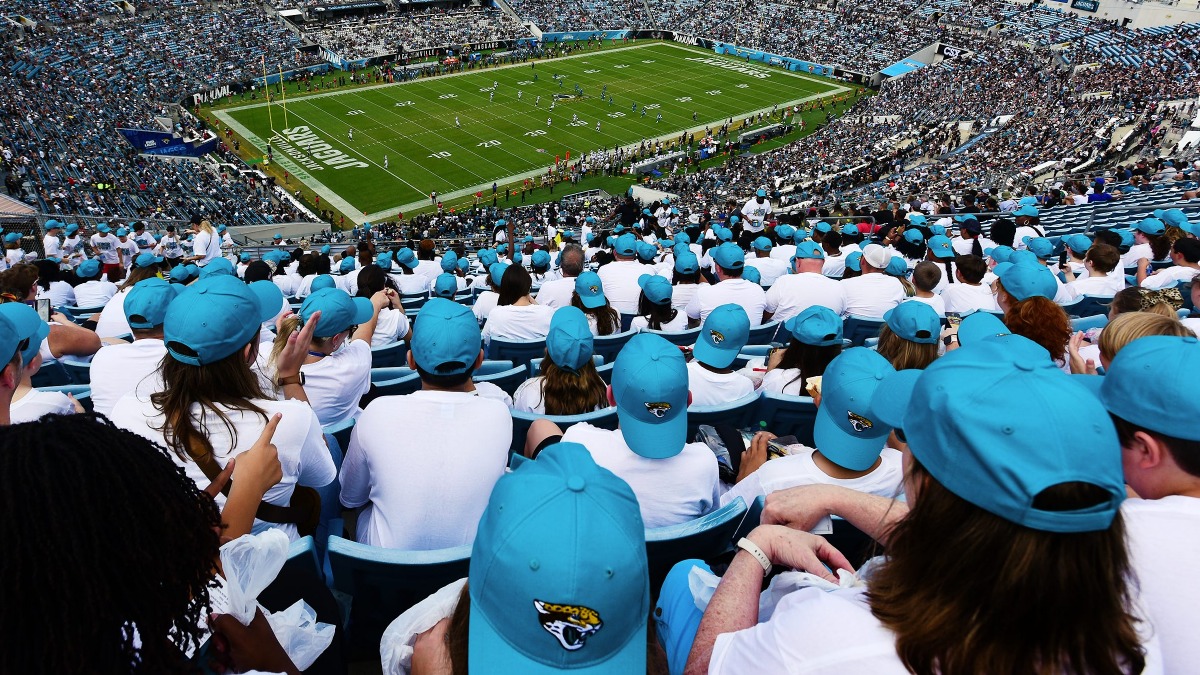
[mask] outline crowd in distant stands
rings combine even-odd
[[[528,31],[509,15],[495,8],[488,9],[427,13],[392,13],[372,16],[366,19],[350,19],[305,29],[308,36],[345,59],[353,60],[436,47],[448,46],[456,48],[464,44],[529,37]]]
[[[641,0],[617,0],[613,2],[593,0],[570,0],[563,2],[552,0],[515,0],[509,4],[524,18],[536,24],[544,32],[592,30],[620,30],[652,25],[652,20],[647,14],[646,4]]]

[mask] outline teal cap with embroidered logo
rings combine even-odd
[[[705,319],[694,347],[693,355],[696,360],[714,368],[725,368],[730,366],[749,340],[750,321],[744,308],[738,304],[729,303],[717,307],[710,312]]]
[[[868,470],[878,458],[884,447],[891,428],[873,410],[871,400],[879,384],[889,375],[895,372],[889,361],[875,351],[862,347],[857,347],[845,351],[826,366],[822,382],[822,397],[813,431],[817,447],[824,456],[839,466],[854,471]]]
[[[679,455],[686,442],[688,394],[688,378],[686,364],[681,351],[662,337],[647,333],[641,333],[633,337],[621,350],[614,365],[612,377],[612,392],[617,407],[620,430],[626,443],[635,454],[652,459],[660,459]]]

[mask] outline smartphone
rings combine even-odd
[[[51,304],[49,299],[38,299],[36,302],[36,309],[38,314],[42,321],[49,322],[52,313]]]
[[[947,313],[946,315],[948,326],[957,326],[962,323],[962,318],[961,314],[955,313]]]

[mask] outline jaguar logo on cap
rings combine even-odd
[[[710,336],[713,343],[717,345],[721,344],[725,340],[725,336],[721,332],[714,330],[710,330]]]
[[[872,421],[853,412],[847,410],[847,416],[850,424],[854,431],[860,433],[864,432],[873,428],[873,423]]]
[[[645,406],[648,412],[657,418],[664,418],[666,414],[670,411],[672,407],[670,403],[664,402],[646,402]]]
[[[544,629],[556,638],[562,647],[568,651],[574,651],[583,647],[588,637],[598,631],[603,625],[597,611],[581,605],[556,604],[535,600],[533,604],[537,611],[539,621]]]
[[[589,291],[593,293],[598,293],[599,291],[599,287],[595,285],[591,285],[593,286],[589,286]]]

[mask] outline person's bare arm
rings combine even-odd
[[[276,381],[289,380],[280,387],[285,398],[308,401],[303,385],[299,383],[300,368],[303,364],[311,344],[313,334],[320,318],[321,312],[317,311],[313,314],[300,330],[293,332],[276,359]]]
[[[258,507],[267,490],[278,483],[283,477],[276,446],[272,443],[273,435],[283,414],[276,413],[271,417],[257,441],[251,448],[232,459],[226,467],[205,491],[215,498],[231,477],[235,478],[222,511],[223,530],[221,534],[222,538],[235,539],[251,531]]]
[[[60,358],[66,355],[77,356],[91,356],[101,349],[101,341],[95,332],[76,324],[64,315],[56,313],[51,317],[54,322],[50,326],[50,332],[47,339],[51,354],[56,358]]]
[[[885,545],[894,525],[907,515],[908,507],[906,503],[837,486],[825,485],[807,485],[774,492],[767,496],[761,522],[765,524],[777,524],[808,532],[823,518],[836,514],[879,543]]]
[[[370,345],[376,328],[380,313],[382,309],[391,307],[396,299],[396,292],[390,289],[383,289],[372,295],[370,299],[373,305],[375,310],[371,318],[365,323],[360,325],[354,333],[352,338],[366,341]]]

